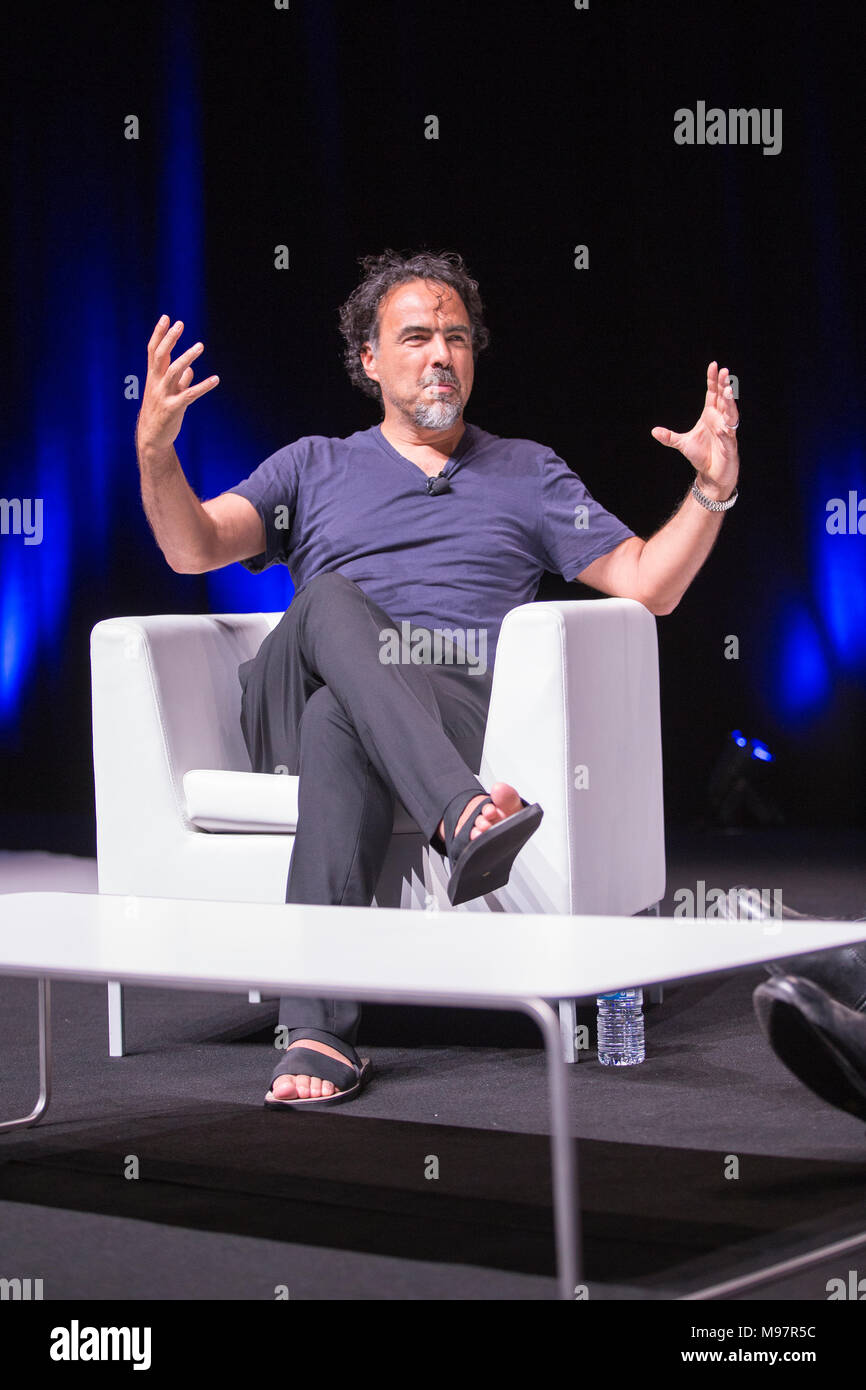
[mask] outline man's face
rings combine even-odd
[[[360,358],[368,376],[379,383],[387,414],[398,412],[418,427],[441,430],[450,428],[459,419],[468,400],[475,377],[469,316],[461,298],[447,286],[415,279],[392,289],[379,306],[378,348],[366,344]]]

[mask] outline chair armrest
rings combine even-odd
[[[91,632],[93,747],[100,891],[111,891],[112,865],[126,862],[140,840],[167,840],[192,827],[186,815],[182,778],[187,769],[198,767],[249,771],[249,762],[239,721],[241,691],[236,667],[254,655],[261,642],[282,615],[253,613],[234,615],[160,615],[113,618],[98,623]]]
[[[665,876],[662,774],[657,636],[654,616],[634,599],[610,599],[534,603],[516,608],[505,617],[498,644],[481,771],[485,786],[498,779],[514,784],[526,801],[539,801],[546,817],[522,854],[526,873],[532,875],[532,891],[547,896],[553,912],[624,914],[638,912],[663,896]]]

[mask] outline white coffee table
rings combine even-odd
[[[40,1095],[29,1115],[0,1123],[0,1132],[38,1123],[49,1106],[51,1080],[50,980],[65,979],[244,993],[254,987],[278,994],[340,997],[372,1002],[522,1010],[536,1021],[544,1039],[550,1108],[554,1222],[559,1297],[570,1300],[581,1277],[577,1172],[569,1126],[568,1095],[557,1013],[548,1001],[591,996],[621,988],[687,979],[862,940],[863,923],[812,921],[721,921],[683,918],[476,914],[369,908],[300,906],[40,892],[0,895],[0,974],[36,977],[39,982]]]

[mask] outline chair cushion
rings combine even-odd
[[[298,805],[298,780],[296,776],[220,770],[192,769],[183,774],[183,784],[189,820],[199,829],[218,832],[294,834],[297,827]],[[399,802],[395,809],[394,834],[420,834],[418,828]]]

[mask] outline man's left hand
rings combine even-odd
[[[737,484],[739,464],[736,430],[739,418],[728,369],[712,361],[707,368],[707,392],[703,411],[695,426],[688,433],[680,434],[663,427],[655,427],[651,432],[654,438],[664,445],[678,449],[696,469],[698,488],[713,500],[726,500],[733,492]]]

